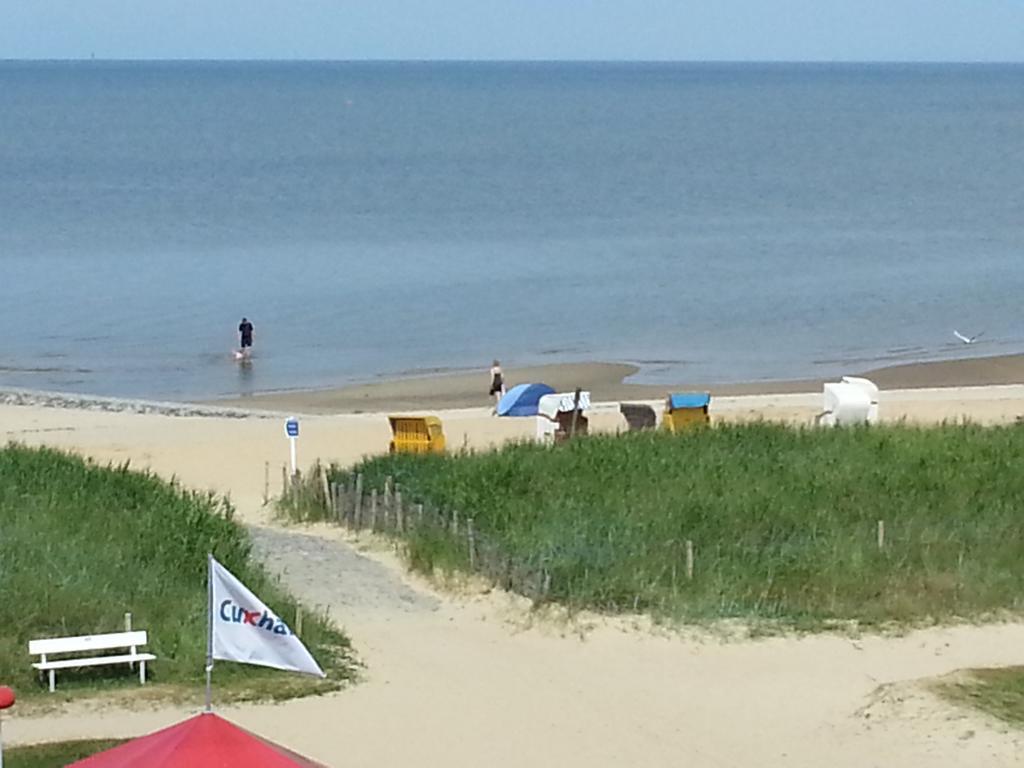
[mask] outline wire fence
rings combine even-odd
[[[514,591],[538,602],[546,600],[551,584],[551,575],[544,566],[530,564],[513,557],[496,541],[477,528],[474,516],[457,510],[446,510],[410,500],[389,476],[381,488],[364,489],[363,476],[359,473],[348,484],[325,482],[325,500],[329,519],[341,526],[356,533],[364,531],[406,541],[417,536],[428,536],[433,539],[443,539],[459,553],[470,571],[507,590]]]
[[[512,555],[500,542],[477,527],[475,515],[460,510],[446,509],[412,500],[390,476],[386,478],[381,488],[366,488],[362,473],[349,477],[345,483],[330,480],[330,471],[316,463],[307,474],[288,475],[286,468],[282,468],[283,492],[279,502],[284,509],[294,511],[296,520],[325,520],[355,533],[368,532],[408,543],[419,537],[443,542],[455,555],[460,567],[483,578],[493,585],[522,595],[537,603],[547,602],[552,596],[553,575],[549,558],[541,553],[530,559]],[[694,552],[693,541],[680,542],[679,576],[692,580],[694,575]]]

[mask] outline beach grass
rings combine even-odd
[[[123,740],[98,739],[60,742],[8,748],[4,750],[4,768],[53,768],[65,765],[119,745]]]
[[[920,427],[898,425],[816,430],[759,423],[721,426],[677,435],[655,432],[594,436],[551,447],[522,443],[491,452],[438,456],[394,455],[368,459],[350,471],[332,470],[332,482],[347,483],[355,472],[363,474],[365,489],[382,489],[390,476],[408,502],[421,503],[445,520],[473,518],[477,551],[474,566],[487,568],[489,554],[505,559],[510,585],[571,608],[618,612],[642,611],[679,622],[735,618],[813,628],[834,622],[917,625],[1019,612],[1024,603],[1024,527],[1019,524],[1024,501],[1024,427],[985,428],[966,424]],[[470,570],[466,537],[436,525],[412,526],[402,535],[411,566],[428,574]],[[692,579],[687,566],[687,549],[692,552]]]
[[[0,663],[5,683],[15,688],[20,698],[49,695],[30,664],[29,639],[123,631],[126,611],[132,613],[132,628],[148,630],[149,650],[158,658],[147,667],[152,683],[140,688],[135,672],[126,667],[105,666],[57,672],[57,698],[113,689],[125,696],[189,698],[202,690],[207,630],[207,552],[212,554],[285,619],[294,616],[298,603],[253,558],[247,532],[233,520],[233,508],[224,498],[188,491],[148,473],[132,471],[128,466],[102,467],[58,451],[10,445],[0,451],[0,627]],[[217,700],[284,698],[335,689],[352,676],[354,667],[349,642],[325,617],[306,609],[302,637],[329,677],[325,682],[262,668],[218,662],[213,673]]]
[[[1024,666],[1002,668],[974,669],[961,674],[955,682],[943,682],[938,685],[938,691],[954,702],[973,707],[1017,727],[1024,726]]]

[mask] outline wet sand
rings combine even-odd
[[[212,401],[219,406],[311,413],[353,413],[485,407],[492,403],[487,394],[490,380],[488,369],[477,372],[403,378],[332,389],[279,392]],[[573,391],[577,386],[589,391],[593,401],[648,401],[661,399],[671,391],[710,391],[716,396],[762,395],[820,392],[824,379],[812,379],[722,384],[687,382],[654,385],[634,383],[628,380],[639,372],[639,367],[630,364],[596,362],[560,364],[506,369],[505,378],[510,387],[518,383],[542,381],[559,391]],[[870,378],[883,390],[1024,384],[1024,354],[898,365],[849,373]]]

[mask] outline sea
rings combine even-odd
[[[32,62],[0,61],[0,386],[158,399],[214,398],[469,369],[485,372],[496,357],[506,366],[595,360],[635,362],[640,382],[731,382],[830,376],[908,362],[1024,351],[1024,66],[981,65],[337,62]],[[237,326],[244,315],[256,326],[252,364],[236,364]],[[968,346],[952,334],[984,335]]]

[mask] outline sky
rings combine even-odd
[[[1024,0],[667,0],[264,0],[0,0],[0,59],[59,59],[72,58],[133,59],[364,59],[792,61],[1024,61]]]

